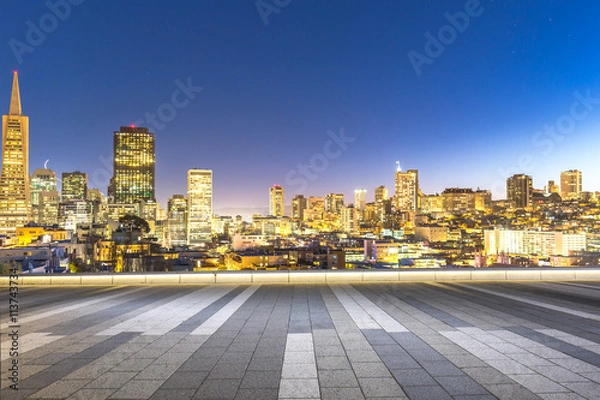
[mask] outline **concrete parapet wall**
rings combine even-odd
[[[229,271],[186,273],[130,273],[108,274],[62,274],[18,275],[18,284],[22,286],[56,286],[75,285],[98,286],[147,285],[195,285],[218,284],[270,284],[324,283],[387,282],[432,282],[455,281],[549,281],[600,280],[600,268],[522,268],[520,269],[409,269],[387,270],[321,270],[299,271]],[[0,276],[0,287],[7,287],[10,283],[9,275]]]

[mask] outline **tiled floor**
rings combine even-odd
[[[105,287],[20,287],[19,391],[8,388],[9,338],[6,312],[2,316],[2,399],[261,399],[547,399],[600,399],[600,282],[476,283],[447,283],[341,284],[300,285]],[[8,290],[2,289],[0,295],[8,305]]]

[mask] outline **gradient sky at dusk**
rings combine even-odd
[[[419,169],[421,189],[426,193],[440,192],[446,187],[479,187],[493,190],[495,199],[503,197],[506,174],[525,172],[534,176],[534,186],[542,188],[548,179],[559,179],[560,170],[582,169],[584,190],[600,191],[598,152],[600,148],[600,102],[590,105],[590,112],[560,141],[535,134],[569,114],[577,91],[600,98],[600,4],[596,1],[504,1],[481,0],[483,11],[430,65],[424,65],[418,77],[406,54],[411,50],[424,53],[426,31],[434,34],[448,23],[443,15],[464,10],[466,1],[346,0],[292,0],[264,23],[253,0],[163,1],[86,1],[72,8],[71,14],[19,61],[10,48],[11,38],[27,44],[28,20],[36,25],[50,9],[42,2],[6,2],[2,11],[0,73],[0,112],[7,113],[13,69],[19,72],[24,113],[30,117],[30,171],[43,166],[45,159],[56,173],[79,170],[89,173],[92,186],[106,191],[111,159],[113,130],[138,121],[170,100],[178,79],[204,89],[162,129],[153,129],[157,139],[157,195],[163,205],[173,193],[186,193],[186,169],[197,167],[214,169],[214,208],[268,205],[268,188],[276,183],[286,187],[286,205],[299,187],[286,179],[288,173],[324,150],[330,130],[356,139],[302,191],[308,196],[342,191],[351,203],[353,189],[365,187],[370,201],[375,187],[383,184],[392,189],[397,159],[404,169]]]

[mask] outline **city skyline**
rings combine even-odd
[[[113,153],[113,175],[106,190],[107,196],[104,196],[101,188],[88,187],[88,173],[79,171],[61,172],[60,188],[62,201],[69,200],[88,200],[88,190],[98,191],[100,197],[106,197],[116,204],[130,204],[142,201],[152,203],[156,201],[155,170],[155,135],[145,127],[132,126],[121,126],[118,131],[114,131]],[[414,212],[421,208],[420,192],[426,197],[439,197],[441,192],[425,193],[421,192],[417,169],[402,170],[400,162],[396,161],[394,196],[395,205],[398,210]],[[57,208],[56,200],[58,196],[53,191],[58,188],[56,182],[56,172],[46,168],[38,168],[25,181],[32,181],[30,207],[35,206],[30,212],[32,221],[39,221],[38,211],[39,195],[44,195],[52,199],[51,209]],[[533,200],[533,191],[541,189],[533,186],[533,176],[520,173],[509,176],[506,181],[505,195],[499,199],[514,201],[518,207],[529,207]],[[560,185],[555,185],[555,180],[548,180],[542,190],[548,193],[560,193],[565,200],[578,199],[584,191],[582,183],[582,170],[571,169],[560,172]],[[276,216],[293,215],[293,199],[286,206],[283,186],[276,184],[269,189],[268,215]],[[369,190],[363,188],[354,190],[354,203],[348,202],[362,212],[366,203],[377,203],[377,198],[387,196],[387,185],[380,185],[373,189],[373,195],[368,197]],[[5,117],[25,118],[28,126],[28,117],[22,115],[21,99],[17,71],[14,71],[9,112]],[[220,209],[214,207],[213,170],[189,168],[187,172],[188,177],[187,192],[190,203],[190,174],[196,171],[210,172],[210,184],[209,193],[211,214],[217,214]],[[309,199],[325,199],[325,209],[329,208],[327,198],[333,194],[307,195]],[[28,128],[25,132],[25,170],[29,170],[28,161]],[[172,192],[163,205],[169,213],[171,200],[182,194]],[[474,189],[446,186],[443,192],[470,190]],[[50,192],[39,191],[43,186],[52,186]],[[492,192],[491,190],[477,186],[477,191]],[[36,175],[43,177],[39,183],[36,179]],[[50,179],[52,184],[42,183]],[[294,193],[294,197],[306,193]],[[381,194],[381,189],[385,190],[385,196]],[[206,237],[199,242],[207,241]],[[29,183],[25,186],[29,191]],[[344,193],[338,195],[344,198]]]
[[[4,286],[7,311],[2,319],[2,371],[0,397],[74,399],[411,399],[596,399],[600,390],[600,172],[597,161],[600,138],[600,2],[497,0],[397,1],[346,0],[128,1],[45,0],[4,2],[0,52],[0,114],[3,120],[0,177],[0,286]]]
[[[123,178],[111,178],[105,192],[100,188],[89,187],[87,173],[79,171],[61,172],[60,188],[62,200],[76,199],[87,199],[87,190],[99,191],[102,197],[112,198],[115,203],[127,204],[139,201],[156,201],[155,170],[155,135],[145,127],[132,126],[122,126],[119,130],[114,132],[113,153],[113,165],[119,165],[118,172],[112,176],[123,176]],[[395,182],[394,183],[396,208],[417,211],[419,202],[420,185],[417,169],[402,170],[400,162],[396,160]],[[505,196],[493,200],[513,200],[521,207],[526,207],[531,203],[534,189],[541,190],[533,185],[533,176],[519,173],[506,177]],[[582,171],[575,169],[560,171],[559,185],[554,185],[555,179],[550,179],[541,189],[548,193],[554,193],[553,184],[557,189],[564,199],[576,199],[584,192],[582,182]],[[285,203],[282,186],[275,184],[270,188],[268,214],[278,216],[293,214],[291,200],[288,207]],[[386,185],[380,185],[373,189],[373,195],[368,197],[369,190],[363,188],[354,190],[354,203],[346,203],[356,205],[362,211],[364,204],[377,202],[378,190],[387,189]],[[21,115],[21,102],[17,71],[14,70],[9,115]],[[514,189],[512,181],[527,177],[529,189]],[[212,178],[213,170],[211,169],[210,209],[213,213],[223,209],[213,207],[214,194],[212,188]],[[73,184],[81,186],[75,189],[65,184],[73,177],[82,177],[82,181]],[[181,193],[171,193],[163,205],[168,211],[170,200]],[[37,168],[31,178],[35,177],[36,173],[47,171],[56,174],[56,171],[46,168]],[[282,192],[278,200],[274,201],[273,192],[274,188],[279,188]],[[242,206],[238,210],[245,210],[266,208],[262,206]],[[474,189],[445,186],[444,191],[451,190]],[[140,185],[135,193],[127,194],[136,184]],[[322,193],[316,196],[310,194],[306,197],[327,198]],[[426,196],[439,195],[441,190],[434,193],[422,193]],[[274,214],[274,202],[282,204]],[[197,169],[191,168],[187,170],[189,191],[189,173]],[[477,190],[492,191],[477,185]],[[36,211],[34,208],[32,218],[37,221]],[[34,206],[38,197],[32,196]],[[70,194],[74,190],[78,195]],[[45,162],[44,167],[49,163]]]
[[[232,8],[219,4],[148,7],[140,2],[123,5],[116,14],[106,5],[87,2],[71,7],[70,15],[29,52],[18,53],[9,45],[0,61],[0,71],[19,70],[23,78],[22,91],[26,95],[25,113],[32,117],[30,170],[42,168],[47,159],[53,171],[87,171],[93,186],[103,189],[112,172],[110,133],[122,125],[146,126],[156,134],[157,165],[157,198],[163,206],[173,193],[185,193],[185,174],[201,153],[202,165],[215,171],[215,208],[269,206],[264,189],[280,183],[290,198],[299,192],[309,196],[338,191],[350,199],[356,188],[373,189],[379,185],[394,186],[389,172],[398,159],[404,169],[419,169],[422,192],[435,194],[447,187],[479,187],[492,190],[496,200],[504,196],[506,178],[517,173],[532,174],[536,188],[552,179],[558,181],[560,172],[575,168],[584,171],[583,191],[600,191],[600,177],[594,165],[600,125],[598,54],[592,51],[598,28],[587,21],[599,6],[573,7],[562,2],[546,5],[536,12],[517,2],[481,2],[482,12],[431,64],[424,64],[418,77],[407,55],[412,51],[423,53],[426,35],[448,25],[447,13],[453,15],[465,8],[465,3],[365,6],[358,3],[323,8],[297,2],[270,16],[266,25],[253,4]],[[354,140],[335,154],[313,180],[306,179],[307,189],[286,182],[287,175],[323,152],[328,142],[341,131]],[[28,20],[34,25],[51,10],[44,4],[24,5],[10,3],[11,18],[0,30],[9,39],[27,44]],[[172,32],[127,28],[128,42],[120,40],[129,15],[136,15],[150,27],[157,14],[178,28]],[[145,117],[157,113],[177,112],[169,121]],[[329,32],[330,20],[341,20],[339,34]],[[561,133],[562,123],[569,127],[569,116],[576,122],[571,132]],[[5,94],[11,83],[1,79],[0,91]],[[208,37],[194,30],[194,26],[206,26]],[[65,157],[65,148],[77,147]],[[117,64],[113,60],[137,60]],[[206,144],[219,151],[206,151]]]

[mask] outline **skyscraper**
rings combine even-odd
[[[521,174],[517,174],[507,178],[507,200],[508,200],[514,203],[515,207],[520,208],[526,208],[532,205],[533,188],[532,177],[528,175]]]
[[[150,200],[155,201],[155,135],[143,127],[126,127],[122,126],[119,131],[114,132],[114,174],[109,195],[113,198],[113,202],[126,204],[136,203],[142,200]]]
[[[8,115],[2,115],[2,166],[0,180],[0,233],[14,232],[16,227],[25,226],[31,219],[31,204],[29,168],[29,118],[23,115],[22,111],[17,71],[14,71],[12,91]]]
[[[325,200],[325,212],[341,216],[341,211],[344,206],[344,195],[342,194],[331,193],[326,195]]]
[[[175,246],[183,246],[187,244],[187,211],[188,205],[186,197],[180,194],[177,194],[168,200],[167,222],[166,241],[166,245],[171,248]]]
[[[343,232],[347,233],[351,236],[356,236],[359,232],[359,216],[357,211],[354,205],[349,205],[342,208],[341,213],[341,224]]]
[[[62,173],[61,178],[61,185],[62,201],[65,202],[71,200],[83,200],[87,199],[88,183],[88,178],[87,174],[79,171],[69,172]]]
[[[575,170],[569,170],[561,173],[560,180],[560,186],[561,196],[563,200],[572,200],[577,199],[580,197],[582,190],[582,175],[581,171]]]
[[[41,224],[41,199],[42,201],[41,192],[52,192],[56,190],[56,175],[54,171],[45,168],[41,168],[34,171],[30,181],[31,185],[32,218],[36,223]]]
[[[291,215],[292,219],[296,221],[303,220],[304,216],[304,212],[307,208],[307,200],[302,194],[298,194],[292,199],[291,208]]]
[[[52,191],[56,190],[56,173],[50,169],[43,168],[39,168],[34,171],[31,178],[31,197],[33,206],[39,205],[40,200],[39,197],[39,193],[43,191]]]
[[[356,210],[361,211],[363,211],[365,207],[366,203],[366,189],[356,189],[355,192],[355,201],[354,205]]]
[[[388,199],[388,191],[386,187],[382,185],[382,186],[377,187],[375,190],[375,203],[379,203],[384,201]]]
[[[212,170],[202,169],[190,169],[188,172],[188,177],[187,181],[188,189],[187,243],[192,246],[197,245],[203,245],[212,241],[212,227],[213,199],[212,192],[213,174]]]
[[[270,199],[269,215],[275,216],[277,217],[281,217],[285,215],[284,189],[281,185],[275,185],[270,188],[270,195],[269,199]]]
[[[42,191],[39,195],[40,203],[38,207],[38,224],[42,226],[50,226],[57,225],[59,222],[60,194],[56,189],[52,191]]]
[[[377,219],[381,222],[385,221],[386,208],[389,208],[391,203],[388,199],[388,191],[387,187],[382,185],[375,189],[375,208]]]
[[[418,170],[409,170],[406,172],[402,172],[399,165],[398,166],[395,178],[395,205],[397,211],[408,212],[415,212],[418,208],[419,185],[418,178]]]

